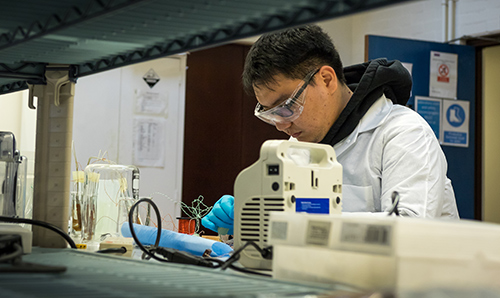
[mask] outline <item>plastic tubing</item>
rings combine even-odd
[[[187,252],[197,256],[202,256],[206,249],[210,249],[212,251],[210,255],[212,257],[220,257],[233,251],[233,249],[228,245],[224,243],[196,236],[174,232],[169,230],[162,229],[159,246],[171,248]],[[140,242],[145,245],[153,245],[155,242],[158,228],[136,224],[134,222],[133,226],[135,234]],[[127,237],[132,237],[128,221],[122,225],[121,230],[122,236]]]

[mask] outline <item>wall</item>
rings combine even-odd
[[[119,164],[133,164],[134,158],[133,135],[135,118],[141,115],[134,110],[138,91],[149,91],[162,94],[167,97],[167,113],[162,118],[164,122],[163,141],[160,147],[164,150],[162,166],[148,167],[140,167],[141,177],[140,196],[150,196],[157,191],[165,195],[153,195],[163,216],[170,222],[170,216],[174,218],[180,214],[178,203],[181,198],[184,118],[185,78],[186,59],[184,55],[159,59],[85,77],[79,79],[75,87],[73,136],[77,157],[82,169],[85,167],[90,157],[106,153],[105,157]],[[27,185],[32,186],[36,125],[36,110],[30,110],[27,105],[28,91],[23,91],[0,96],[0,130],[12,131],[16,135],[17,147],[29,160],[29,181]],[[142,78],[152,67],[161,79],[153,88],[149,88]],[[75,169],[74,160],[71,169]]]
[[[443,41],[443,31],[442,0],[426,0],[422,1],[414,1],[398,4],[345,17],[319,23],[332,37],[337,46],[345,65],[356,64],[364,61],[364,36],[368,34],[441,42]],[[456,38],[465,35],[473,35],[500,30],[500,0],[456,0]],[[345,44],[340,47],[340,43]]]
[[[34,156],[35,133],[34,131],[36,127],[36,111],[28,108],[28,92],[26,89],[25,91],[12,93],[3,95],[0,96],[0,131],[11,131],[16,136],[16,146],[18,150],[32,161]],[[33,169],[33,163],[30,161],[30,169]]]
[[[20,134],[21,128],[21,117],[20,117],[23,104],[27,104],[23,100],[23,92],[17,92],[9,94],[0,96],[0,131],[11,131],[15,135],[18,142],[17,138]]]
[[[27,158],[28,162],[26,188],[26,200],[28,204],[31,204],[33,196],[34,164],[35,148],[36,113],[36,110],[32,110],[28,108],[28,91],[26,91],[12,93],[3,95],[0,96],[0,131],[11,131],[14,135],[16,139],[16,149],[20,150],[21,154]],[[31,215],[31,211],[27,210],[27,215]]]
[[[484,79],[483,84],[483,97],[483,137],[484,141],[483,148],[483,170],[484,184],[483,193],[484,201],[483,210],[484,220],[492,222],[500,223],[500,189],[498,186],[498,177],[500,177],[500,139],[498,136],[498,131],[500,127],[500,119],[497,114],[500,109],[500,101],[498,100],[500,92],[500,86],[498,83],[500,76],[500,46],[485,48],[483,51],[483,75]]]
[[[318,23],[332,38],[343,61],[346,66],[364,62],[364,37],[369,34],[439,42],[443,42],[443,0],[421,0],[419,1],[409,1],[385,7],[321,22]],[[500,30],[500,0],[456,0],[456,19],[455,34],[456,38],[466,35],[479,35]],[[258,36],[240,40],[244,43],[252,43],[257,40]]]
[[[152,196],[165,220],[164,228],[173,228],[171,219],[181,215],[178,203],[181,199],[184,120],[185,79],[186,61],[185,54],[137,64],[81,78],[77,82],[75,90],[73,136],[78,161],[84,169],[90,157],[102,156],[121,165],[138,165],[140,170],[140,197]],[[162,97],[167,103],[165,115],[144,114],[135,109],[139,99],[147,94]],[[160,120],[162,130],[150,131],[141,136],[148,137],[147,133],[151,133],[149,141],[158,142],[152,145],[149,152],[140,151],[133,145],[138,143],[135,138],[138,131],[137,120],[145,121],[147,127]],[[148,154],[155,154],[154,149],[159,149],[161,159],[152,158],[146,162],[157,160],[159,163],[141,167],[138,161],[139,156],[144,157]],[[147,85],[143,78],[152,68],[160,79],[152,89]],[[153,221],[157,221],[153,214]],[[72,164],[73,171],[76,166]]]
[[[353,60],[352,55],[353,42],[352,25],[353,16],[345,16],[318,23],[331,37],[340,56],[345,65],[351,65]],[[240,43],[250,45],[254,43],[261,35],[247,38],[236,41],[236,43]]]

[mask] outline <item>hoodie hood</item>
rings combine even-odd
[[[334,145],[346,137],[351,133],[374,102],[384,94],[388,98],[395,104],[405,105],[409,99],[412,83],[411,76],[404,66],[397,60],[391,61],[381,58],[361,64],[345,67],[344,72],[348,87],[354,92],[346,106],[332,126],[326,136],[320,143],[329,144]]]

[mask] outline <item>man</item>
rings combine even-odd
[[[253,45],[246,59],[243,77],[245,89],[255,93],[258,103],[255,110],[256,116],[299,141],[331,144],[343,169],[343,212],[363,212],[385,215],[392,205],[392,195],[395,190],[401,195],[397,211],[404,216],[430,218],[443,217],[458,218],[458,212],[450,180],[446,177],[447,165],[446,159],[432,130],[424,119],[412,110],[404,106],[409,98],[411,87],[411,76],[400,62],[380,59],[343,69],[339,55],[328,35],[319,26],[306,26],[264,35]],[[204,226],[215,231],[220,227],[231,229],[233,218],[233,197],[224,195],[214,206],[213,211],[201,221]]]

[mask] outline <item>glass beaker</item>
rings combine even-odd
[[[83,195],[82,222],[82,234],[84,242],[100,241],[107,236],[119,237],[121,225],[124,222],[123,215],[124,208],[128,210],[132,204],[138,200],[139,196],[139,170],[136,166],[126,165],[100,164],[92,164],[85,167],[85,182]]]

